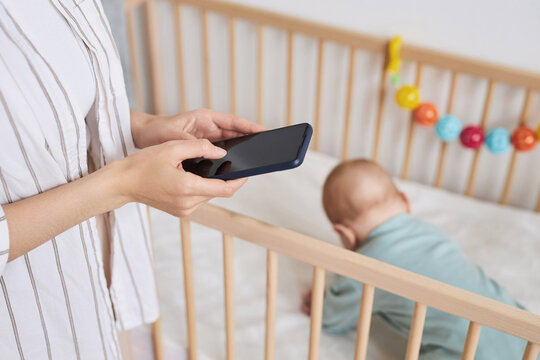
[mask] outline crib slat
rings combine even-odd
[[[402,179],[407,180],[409,176],[411,151],[413,144],[414,133],[415,127],[415,123],[413,117],[413,113],[411,112],[410,116],[406,148],[403,166],[401,177]],[[416,87],[420,89],[421,85],[422,77],[422,73],[423,67],[421,63],[418,63],[417,66],[415,82]]]
[[[259,24],[257,28],[258,41],[257,54],[258,67],[257,82],[257,123],[262,125],[264,121],[263,116],[263,96],[264,66],[264,29],[263,25]]]
[[[230,235],[223,233],[223,253],[224,275],[225,301],[226,346],[226,356],[227,360],[235,359],[235,329],[234,293],[234,273],[233,250],[233,239]]]
[[[287,66],[287,100],[286,107],[287,111],[286,120],[286,126],[292,125],[292,102],[293,80],[293,71],[294,39],[294,35],[292,31],[288,31],[288,43]]]
[[[475,355],[482,326],[476,322],[470,321],[463,352],[461,359],[464,360],[474,360]]]
[[[174,18],[175,32],[177,67],[177,79],[179,91],[179,109],[181,113],[187,111],[186,98],[186,91],[184,71],[183,48],[182,34],[181,19],[181,8],[180,3],[174,3]]]
[[[229,21],[229,61],[230,71],[230,113],[237,116],[236,80],[236,41],[235,18],[230,16]]]
[[[540,351],[540,344],[536,344],[534,343],[528,342],[525,350],[523,356],[522,360],[536,360]]]
[[[355,73],[356,51],[355,47],[350,47],[349,51],[350,53],[349,61],[348,80],[347,93],[345,113],[345,119],[344,123],[343,136],[341,158],[343,160],[347,159],[348,154],[349,140],[349,136],[352,107],[353,103],[352,100],[354,84]]]
[[[324,292],[325,272],[323,268],[315,266],[313,274],[311,308],[310,334],[309,345],[309,353],[308,360],[314,360],[318,359],[319,351],[319,346],[322,322],[322,316]]]
[[[358,322],[355,355],[354,360],[366,360],[368,341],[372,314],[372,310],[374,295],[374,287],[371,285],[363,283],[363,287]]]
[[[147,1],[148,0],[125,0],[124,2],[125,8],[126,10],[130,10],[134,8]]]
[[[160,59],[159,40],[156,5],[155,1],[147,1],[144,5],[144,11],[147,39],[148,52],[147,50],[149,69],[150,67],[151,96],[153,104],[153,109],[154,113],[159,114],[165,113],[165,102],[164,89],[162,79],[162,68]]]
[[[152,324],[151,328],[152,336],[152,342],[153,346],[154,358],[156,360],[163,360],[164,358],[163,345],[162,330],[161,323],[161,318],[157,318]]]
[[[443,176],[447,150],[447,142],[441,142],[441,150],[439,156],[437,171],[434,186],[439,189],[442,185]],[[452,72],[451,76],[451,80],[446,110],[446,114],[451,114],[455,97],[455,92],[457,80],[457,72]]]
[[[384,110],[384,106],[386,95],[387,90],[386,67],[388,60],[388,55],[386,51],[382,63],[382,70],[379,88],[379,93],[376,119],[374,139],[373,149],[372,160],[376,162],[378,161],[379,153],[380,141]]]
[[[508,204],[511,189],[515,172],[516,163],[517,161],[518,153],[512,147],[511,152],[511,156],[510,161],[507,172],[502,194],[499,202],[502,206]]]
[[[415,304],[411,327],[408,342],[405,360],[414,360],[418,359],[425,319],[427,309],[426,305],[416,302]]]
[[[164,358],[163,346],[162,333],[161,322],[161,318],[159,318],[154,322],[152,324],[152,337],[154,356],[154,360],[163,360]],[[146,212],[149,229],[149,233],[150,241],[152,245],[152,250],[153,256],[152,260],[153,260],[155,264],[155,253],[154,246],[155,242],[153,234],[152,224],[151,219],[150,207],[146,205]],[[155,267],[153,263],[153,271],[155,277]],[[156,295],[158,290],[156,285]]]
[[[207,11],[204,7],[201,11],[202,11],[202,37],[203,59],[203,73],[205,90],[204,95],[204,106],[207,108],[211,108],[211,90],[210,67],[209,40],[208,27],[208,16]]]
[[[320,131],[320,119],[321,109],[322,87],[322,83],[324,64],[324,51],[325,43],[323,39],[319,39],[318,44],[318,61],[317,68],[316,91],[315,116],[314,120],[313,129],[313,149],[317,151],[319,149]]]
[[[128,36],[129,48],[130,52],[131,68],[131,74],[133,81],[135,98],[137,110],[144,111],[144,106],[142,90],[141,76],[140,63],[138,55],[139,52],[138,47],[136,32],[134,13],[134,9],[126,9],[126,17]]]
[[[473,196],[475,182],[477,171],[479,159],[482,147],[474,152],[474,155],[469,176],[469,178],[465,194],[467,196]],[[485,129],[487,122],[490,107],[495,83],[490,79],[488,84],[488,88],[483,110],[480,126]]]
[[[185,219],[180,219],[181,240],[182,246],[183,269],[184,279],[187,324],[188,344],[188,356],[189,360],[197,360],[197,355],[196,325],[195,312],[194,292],[193,283],[192,255],[191,246],[191,239],[190,222]]]
[[[278,274],[278,254],[271,250],[267,250],[267,272],[266,295],[266,318],[265,341],[265,360],[273,360],[275,351],[275,327],[276,305],[277,284]]]
[[[515,167],[517,160],[518,153],[512,147],[511,151],[512,151],[511,159],[509,165],[502,194],[500,200],[499,199],[500,204],[505,205],[508,203],[514,176],[515,172]],[[527,90],[524,102],[521,113],[519,121],[519,125],[525,125],[529,116],[530,110],[531,101],[533,93],[528,88]]]

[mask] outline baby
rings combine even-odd
[[[408,198],[396,188],[389,174],[377,164],[369,160],[359,159],[342,163],[333,169],[324,184],[322,202],[327,216],[340,239],[344,248],[475,293],[521,308],[512,298],[507,291],[486,276],[482,270],[468,261],[458,245],[450,241],[442,231],[436,227],[418,220],[409,215],[410,209]],[[420,359],[460,359],[468,327],[468,321],[428,307],[420,352]],[[326,290],[323,313],[323,329],[329,334],[342,334],[356,327],[363,284],[337,274]],[[404,337],[408,337],[414,305],[413,301],[377,289],[374,296],[373,313],[379,315],[383,321]],[[475,359],[519,359],[524,350],[525,341],[483,326]],[[311,298],[309,293],[303,296],[302,310],[309,315]]]

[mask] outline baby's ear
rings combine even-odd
[[[334,230],[340,237],[343,247],[349,250],[353,250],[356,246],[356,237],[354,232],[353,229],[345,225],[336,223],[337,224],[333,224],[333,228]]]
[[[406,209],[407,213],[411,213],[411,211],[410,202],[408,197],[405,193],[401,192],[400,191],[400,195],[406,207]]]

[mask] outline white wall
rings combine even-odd
[[[257,7],[378,36],[389,37],[400,33],[406,42],[431,48],[519,68],[540,72],[540,1],[532,0],[365,0],[230,0],[233,2]]]
[[[500,0],[457,0],[445,2],[430,0],[389,1],[313,0],[308,1],[290,0],[233,0],[239,2],[385,37],[400,33],[406,42],[439,49],[447,52],[540,72],[540,1],[513,2]],[[349,49],[340,45],[328,42],[325,53],[321,114],[323,135],[320,150],[339,156],[345,110],[345,98]],[[357,57],[350,148],[351,156],[371,156],[378,88],[382,59],[380,55],[359,51]],[[287,53],[286,32],[266,27],[264,54],[264,118],[266,127],[283,126],[285,119],[286,59]],[[297,34],[294,49],[293,122],[314,122],[317,55],[317,40]],[[257,46],[256,26],[240,19],[237,23],[237,56],[238,114],[254,121],[256,116]],[[212,109],[229,112],[229,51],[227,18],[210,12],[209,19]],[[202,53],[200,12],[196,8],[184,6],[182,10],[185,72],[188,109],[203,107]],[[397,108],[391,89],[385,105],[380,162],[393,174],[400,175],[410,113]],[[159,4],[162,58],[168,113],[179,111],[172,7],[167,1]],[[431,129],[417,128],[411,166],[411,179],[429,184],[433,184],[441,144]],[[487,85],[487,80],[463,75],[458,78],[456,99],[452,113],[460,117],[464,124],[479,124]],[[528,208],[534,208],[540,187],[540,148],[533,153],[520,156],[511,203]],[[525,93],[522,89],[497,84],[488,121],[488,127],[503,126],[511,131],[516,126]],[[496,200],[501,193],[511,154],[496,156],[482,150],[476,193],[481,198]],[[457,192],[464,192],[473,153],[454,142],[449,147],[444,187]],[[443,113],[446,106],[450,75],[447,71],[425,66],[422,88],[423,99],[437,104]],[[540,123],[540,94],[533,99],[530,122],[535,126]],[[402,70],[403,82],[413,82],[415,70],[413,64],[405,63]],[[141,46],[141,59],[146,50]]]

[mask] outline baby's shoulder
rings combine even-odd
[[[423,258],[428,255],[432,258],[444,254],[457,253],[462,252],[456,243],[452,242],[442,229],[432,224],[410,217],[408,221],[401,224],[401,226],[380,234],[360,248],[359,252],[365,255],[382,261],[400,266],[406,265],[410,262],[415,262],[417,258]]]
[[[444,240],[449,240],[446,234],[443,229],[433,224],[416,218],[411,216],[409,217],[410,221],[409,226],[409,230],[413,235],[432,236],[439,239]]]

